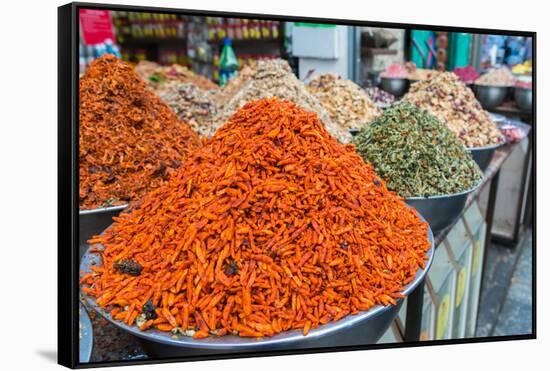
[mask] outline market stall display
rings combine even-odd
[[[380,114],[380,110],[361,87],[351,81],[332,74],[325,74],[314,77],[308,84],[307,90],[317,98],[328,112],[331,120],[337,125],[344,129],[359,129],[366,125]]]
[[[159,97],[174,111],[182,122],[185,122],[200,135],[210,135],[212,130],[212,121],[217,114],[218,110],[215,100],[215,94],[212,90],[206,91],[191,83],[171,83],[158,92]]]
[[[294,75],[289,65],[285,60],[279,59],[274,59],[270,60],[262,60],[258,61],[253,74],[244,84],[240,90],[222,107],[222,111],[215,120],[214,125],[214,129],[218,128],[226,122],[230,116],[236,112],[250,100],[275,97],[288,100],[297,104],[308,111],[316,113],[329,132],[331,134],[343,143],[347,143],[351,141],[351,135],[348,130],[340,126],[332,121],[329,114],[320,101],[312,94],[308,90],[305,84]]]
[[[79,119],[79,164],[80,208],[85,210],[126,204],[141,197],[150,190],[164,183],[172,169],[177,168],[190,152],[198,146],[198,136],[184,123],[180,122],[175,114],[154,94],[149,90],[130,65],[111,55],[105,55],[93,62],[80,80]]]
[[[473,92],[452,72],[443,72],[429,80],[418,81],[412,85],[408,93],[404,96],[403,101],[412,103],[428,111],[437,117],[449,127],[461,140],[467,148],[476,148],[501,144],[503,139],[496,125],[474,96]]]
[[[154,328],[173,334],[176,338],[190,336],[196,339],[227,336],[250,337],[267,337],[293,329],[300,329],[305,336],[316,328],[372,308],[378,304],[385,306],[395,305],[402,296],[403,289],[425,264],[430,245],[428,225],[395,194],[389,191],[370,165],[363,162],[351,146],[342,145],[329,135],[315,114],[304,110],[290,102],[273,99],[263,99],[245,105],[161,187],[151,192],[129,213],[122,214],[110,228],[94,239],[102,264],[91,267],[92,271],[81,278],[82,294],[95,298],[98,305],[108,308],[113,319],[137,326],[143,331]]]

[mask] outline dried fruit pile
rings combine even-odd
[[[139,198],[149,191],[164,182],[172,168],[178,167],[188,154],[199,145],[197,135],[185,124],[179,121],[175,114],[153,93],[149,90],[130,65],[123,62],[111,55],[105,55],[92,63],[80,80],[79,139],[80,209],[92,209],[104,206],[120,205]]]
[[[366,87],[365,91],[373,102],[380,107],[387,107],[395,102],[395,96],[377,87]]]
[[[380,111],[363,89],[351,81],[332,74],[324,74],[316,77],[308,83],[307,87],[310,93],[319,99],[329,114],[331,121],[345,130],[362,128],[380,114]]]
[[[219,86],[210,80],[200,75],[196,74],[185,66],[175,64],[170,66],[160,66],[153,62],[145,61],[140,61],[136,67],[136,70],[143,80],[156,91],[161,90],[173,84],[177,85],[181,84],[190,83],[195,85],[201,89],[206,90],[219,90]]]
[[[306,110],[317,114],[322,122],[330,133],[343,143],[347,143],[351,141],[351,135],[349,131],[334,123],[320,101],[308,91],[304,83],[295,76],[287,62],[281,59],[259,60],[252,76],[248,78],[242,87],[227,103],[223,105],[223,112],[216,118],[215,123],[216,129],[225,123],[229,117],[249,101],[257,99],[276,97],[288,100],[297,104]]]
[[[482,75],[475,80],[475,84],[479,85],[496,86],[503,86],[510,87],[515,85],[517,79],[512,73],[509,68],[505,67],[494,69]]]
[[[430,112],[446,124],[462,141],[467,148],[474,148],[497,144],[502,141],[502,137],[497,126],[479,103],[470,89],[451,71],[439,74],[431,79],[417,82],[412,85],[407,94],[403,97],[403,101],[412,103]]]
[[[453,194],[469,190],[478,184],[482,177],[480,169],[459,140],[448,128],[433,115],[408,103],[401,103],[384,111],[383,114],[362,130],[354,139],[358,151],[364,159],[373,165],[377,173],[386,180],[389,189],[404,197],[422,197]]]
[[[212,119],[216,116],[218,111],[212,91],[205,91],[193,84],[187,83],[179,83],[177,84],[171,84],[158,92],[159,97],[170,106],[175,113],[177,114],[181,121],[185,122],[199,134],[209,136],[212,134]]]
[[[121,215],[108,231],[91,242],[101,244],[102,267],[92,266],[92,271],[81,278],[82,292],[97,298],[97,303],[108,309],[113,318],[145,330],[150,328],[202,338],[212,335],[269,336],[291,329],[301,329],[305,335],[313,328],[371,308],[376,304],[393,305],[402,295],[402,291],[424,264],[429,246],[426,224],[398,196],[387,190],[385,184],[351,147],[342,145],[329,135],[314,113],[307,112],[292,103],[275,99],[264,99],[247,104],[202,147],[180,167],[167,183],[148,194],[133,211]]]

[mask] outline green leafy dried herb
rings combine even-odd
[[[480,169],[455,134],[433,115],[409,103],[401,103],[389,109],[363,129],[359,133],[354,139],[357,150],[367,162],[371,163],[379,175],[386,180],[388,188],[405,197],[447,195],[465,191],[477,185],[483,176]]]

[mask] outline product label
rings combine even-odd
[[[103,43],[108,39],[112,40],[114,42],[115,38],[113,30],[113,26],[110,11],[104,10],[80,9],[79,15],[80,21],[80,27],[82,36],[86,45],[93,45]]]

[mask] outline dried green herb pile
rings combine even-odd
[[[363,158],[374,166],[377,173],[386,180],[388,188],[405,197],[422,197],[451,194],[465,191],[475,186],[482,179],[482,173],[470,154],[465,150],[461,141],[440,121],[433,115],[409,103],[402,103],[384,111],[384,113],[360,131],[354,139],[357,150]]]

